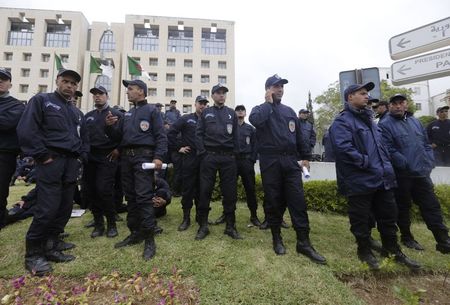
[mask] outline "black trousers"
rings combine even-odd
[[[237,172],[235,158],[232,154],[222,154],[210,153],[208,152],[203,158],[200,163],[200,193],[198,210],[199,216],[206,216],[209,214],[210,206],[210,202],[215,183],[217,172],[219,173],[221,194],[223,198],[223,204],[224,214],[227,215],[234,214],[236,208],[237,194]]]
[[[0,229],[5,226],[5,219],[7,211],[6,209],[7,203],[7,199],[9,195],[9,186],[12,177],[16,169],[16,160],[17,154],[15,153],[0,152]]]
[[[124,194],[123,191],[122,185],[120,159],[117,163],[116,174],[115,172],[114,189],[114,197],[115,207],[116,211],[122,207]]]
[[[181,204],[183,210],[190,210],[194,204],[197,208],[199,201],[199,194],[200,172],[200,160],[195,151],[191,151],[190,153],[182,155],[182,195]]]
[[[121,160],[121,166],[122,184],[125,196],[128,203],[127,225],[131,232],[140,231],[145,234],[151,234],[156,224],[155,219],[155,215],[152,201],[153,193],[154,170],[142,169],[142,163],[152,162],[154,155],[143,153],[142,154],[130,155],[122,155]]]
[[[236,159],[237,169],[237,175],[241,177],[241,180],[245,190],[246,195],[247,205],[250,211],[257,211],[257,201],[255,187],[255,176],[254,165],[253,161],[249,158],[245,158],[241,159]]]
[[[446,146],[444,147],[440,146],[433,149],[435,160],[436,166],[450,166],[450,146]]]
[[[348,213],[351,227],[350,230],[357,239],[368,239],[370,236],[372,217],[375,217],[378,230],[383,238],[390,239],[396,238],[397,227],[396,226],[397,215],[398,213],[393,190],[378,190],[372,193],[352,196],[347,197],[348,203]]]
[[[57,155],[53,161],[47,164],[38,163],[36,166],[36,175],[38,188],[36,206],[34,212],[34,217],[26,236],[27,240],[39,240],[46,239],[51,236],[56,236],[63,232],[66,225],[70,218],[73,204],[74,193],[78,174],[80,166],[80,162],[76,158],[62,155]]]
[[[110,161],[105,154],[90,154],[88,163],[84,166],[83,179],[84,187],[86,191],[87,199],[92,212],[95,218],[98,219],[105,215],[108,218],[113,218],[115,214],[114,189],[114,185],[117,166],[117,161]]]
[[[182,163],[183,157],[182,159],[182,154],[181,154],[177,151],[172,151],[171,153],[170,151],[170,156],[173,166],[173,172],[172,183],[171,187],[173,192],[178,193],[182,190],[182,167],[183,169]]]
[[[410,215],[410,210],[413,202],[418,205],[423,219],[428,227],[431,231],[438,230],[448,230],[444,223],[440,204],[434,192],[434,187],[430,177],[397,177],[398,187],[395,191],[395,196],[398,208],[398,219],[397,223],[401,232],[405,230],[409,230],[411,224]]]
[[[283,214],[287,206],[290,214],[293,226],[296,231],[301,230],[309,231],[309,221],[307,212],[307,208],[304,196],[302,180],[302,171],[298,164],[297,159],[294,155],[260,155],[260,164],[261,174],[264,191],[264,209],[269,226],[280,226],[283,219]]]

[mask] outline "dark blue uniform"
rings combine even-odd
[[[208,108],[204,109],[197,124],[196,135],[196,144],[197,154],[202,156],[200,168],[201,175],[200,180],[200,196],[197,220],[201,226],[207,221],[210,208],[210,201],[216,178],[217,171],[219,172],[221,193],[223,197],[224,214],[227,221],[227,227],[226,232],[232,229],[235,225],[235,213],[237,197],[237,172],[235,158],[235,153],[237,152],[238,142],[237,117],[233,109],[226,106],[219,107],[215,105]]]
[[[238,152],[236,156],[237,172],[238,176],[240,176],[246,193],[247,205],[254,218],[256,216],[257,202],[255,191],[255,174],[254,167],[257,157],[257,147],[256,132],[254,127],[244,122],[242,125],[238,125],[238,133],[239,137],[238,146]]]
[[[119,144],[118,140],[112,139],[105,134],[105,118],[109,112],[120,118],[124,115],[117,110],[106,105],[101,109],[96,109],[89,112],[85,115],[87,129],[89,134],[90,150],[88,162],[84,167],[83,178],[87,203],[93,214],[96,225],[101,231],[104,227],[104,223],[103,216],[106,216],[108,223],[108,229],[115,228],[115,205],[113,193],[113,188],[118,164],[118,160],[111,160],[108,156]]]
[[[306,119],[301,119],[300,117],[299,121],[299,125],[304,141],[311,147],[311,151],[313,149],[316,143],[316,133],[314,129],[313,124]]]
[[[33,240],[54,239],[62,232],[70,217],[77,177],[80,166],[79,158],[85,159],[89,150],[88,137],[84,117],[80,110],[75,107],[70,100],[66,100],[58,92],[35,95],[29,102],[18,125],[17,130],[21,147],[24,153],[34,157],[37,163],[36,168],[36,179],[39,186],[37,194],[37,204],[33,220],[27,234],[27,240]],[[44,165],[43,162],[51,157],[54,160]]]
[[[149,163],[156,159],[162,160],[167,150],[167,138],[164,129],[162,116],[158,109],[148,104],[146,100],[136,103],[135,107],[130,109],[115,125],[106,127],[107,134],[111,137],[120,140],[121,156],[122,183],[126,199],[128,203],[127,225],[132,234],[136,234],[140,231],[144,236],[148,236],[152,234],[155,226],[155,217],[152,203],[154,172],[153,170],[146,170],[142,168],[142,163]]]
[[[7,199],[9,195],[9,185],[16,168],[16,158],[20,150],[16,132],[16,127],[24,110],[25,107],[23,103],[7,94],[2,95],[4,96],[0,96],[0,177],[0,230],[4,225],[7,202]]]
[[[430,123],[427,127],[427,133],[429,141],[437,146],[433,149],[434,153],[435,161],[437,166],[450,166],[450,122],[449,118],[444,120],[437,120]]]

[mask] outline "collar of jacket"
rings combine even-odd
[[[370,109],[365,107],[361,109],[356,109],[358,108],[353,107],[348,103],[346,101],[344,108],[345,106],[345,110],[347,110],[354,114],[354,115],[358,116],[362,118],[367,118],[372,119],[373,115],[373,111]]]
[[[402,116],[398,116],[394,115],[393,114],[389,112],[389,115],[394,118],[398,120],[408,120],[406,119],[410,117],[414,115],[410,112],[406,111],[405,112]]]
[[[136,102],[135,104],[134,102],[135,106],[135,107],[139,107],[143,106],[147,104],[147,100],[144,99],[144,100]]]

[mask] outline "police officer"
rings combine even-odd
[[[145,241],[143,256],[145,260],[151,259],[156,254],[156,247],[154,239],[155,219],[154,209],[152,203],[154,174],[154,170],[143,169],[143,163],[155,163],[155,170],[161,170],[163,156],[167,151],[167,138],[163,128],[163,120],[161,114],[155,107],[148,104],[146,100],[147,92],[147,86],[142,80],[122,80],[123,85],[127,88],[128,101],[134,105],[121,119],[110,112],[106,117],[106,132],[110,137],[120,139],[122,180],[124,192],[128,203],[127,225],[131,234],[122,241],[116,244],[116,248],[127,246]]]
[[[372,108],[375,112],[375,122],[377,123],[383,119],[384,117],[388,112],[388,102],[382,100],[372,105]]]
[[[336,160],[336,169],[338,189],[341,194],[347,197],[349,218],[352,232],[356,239],[357,245],[357,254],[360,260],[368,264],[370,269],[379,269],[379,263],[371,251],[370,238],[370,220],[372,212],[377,222],[377,227],[380,233],[385,254],[389,253],[393,255],[396,261],[413,269],[421,268],[418,263],[408,258],[401,250],[397,241],[396,230],[397,207],[395,201],[393,189],[396,185],[394,170],[390,161],[389,153],[381,142],[381,136],[373,119],[373,111],[367,107],[368,99],[368,92],[374,88],[374,83],[370,82],[365,84],[353,84],[346,88],[344,92],[345,101],[344,109],[336,118],[330,127],[329,132]]]
[[[237,117],[234,110],[224,105],[228,88],[219,83],[212,87],[211,94],[215,104],[211,107],[204,109],[197,123],[196,136],[196,145],[197,153],[202,159],[200,167],[200,196],[198,210],[197,221],[200,225],[195,239],[198,240],[204,239],[209,233],[208,224],[208,216],[210,208],[210,202],[212,193],[215,183],[217,171],[219,172],[221,193],[223,197],[223,204],[226,221],[226,227],[224,233],[234,239],[242,239],[235,227],[235,213],[237,197],[237,173],[235,157],[238,145]]]
[[[294,228],[297,234],[297,241],[296,250],[318,264],[326,264],[326,260],[312,247],[309,238],[309,223],[301,177],[302,173],[298,160],[302,160],[303,165],[308,167],[311,156],[310,148],[303,139],[298,120],[294,111],[289,107],[282,104],[281,100],[284,93],[284,84],[289,82],[275,74],[267,79],[265,85],[266,92],[265,97],[265,103],[253,108],[249,118],[251,124],[256,127],[256,131],[260,161],[261,173],[265,199],[264,204],[267,219],[272,232],[273,248],[277,255],[282,255],[286,253],[285,247],[282,241],[280,229],[283,214],[286,204],[289,210]]]
[[[430,123],[427,127],[427,131],[428,137],[434,152],[435,161],[437,166],[450,166],[450,121],[448,117],[449,106],[437,107],[436,113],[439,119]]]
[[[316,133],[314,129],[313,124],[309,121],[308,120],[310,113],[309,111],[305,109],[301,109],[298,116],[299,118],[299,123],[300,129],[302,133],[303,139],[310,145],[311,149],[312,152],[316,143]]]
[[[16,168],[16,159],[20,150],[16,132],[16,127],[23,112],[25,107],[24,104],[15,98],[9,95],[9,90],[12,86],[11,82],[12,78],[11,73],[7,70],[3,68],[0,68],[0,169],[0,231],[5,225],[7,199],[9,195],[9,185]]]
[[[190,213],[194,200],[196,208],[198,207],[199,193],[200,162],[200,158],[197,154],[195,143],[195,134],[199,118],[208,101],[207,97],[201,95],[196,97],[195,102],[195,112],[190,114],[183,115],[180,119],[170,126],[168,136],[169,142],[177,142],[178,135],[181,134],[181,141],[177,149],[182,157],[182,170],[182,196],[181,203],[183,211],[183,219],[178,228],[179,231],[185,231],[190,225]]]
[[[410,230],[410,209],[413,200],[418,205],[422,216],[428,228],[432,231],[436,241],[436,250],[445,253],[450,253],[450,241],[447,228],[443,222],[443,217],[439,202],[434,192],[430,174],[434,166],[434,160],[432,148],[428,141],[426,133],[420,121],[407,111],[407,97],[398,93],[390,98],[389,113],[378,125],[381,130],[383,143],[389,150],[397,178],[398,186],[395,192],[396,201],[399,209],[397,224],[400,230],[402,243],[409,248],[423,250],[422,246],[415,240]]]
[[[88,161],[84,168],[83,176],[84,188],[87,196],[88,205],[93,213],[95,225],[90,237],[95,238],[103,235],[105,230],[104,215],[107,220],[107,229],[106,236],[111,238],[118,235],[116,224],[115,214],[114,189],[113,189],[117,167],[117,161],[119,154],[117,147],[120,142],[105,135],[105,118],[110,113],[118,117],[122,117],[122,113],[119,111],[110,107],[108,103],[108,91],[102,86],[98,86],[90,89],[90,93],[93,95],[95,110],[88,112],[85,116],[90,142],[90,151]]]
[[[234,108],[238,119],[238,133],[239,137],[238,146],[238,154],[236,155],[237,173],[241,178],[246,194],[247,205],[250,211],[250,222],[254,225],[258,227],[261,225],[257,215],[257,200],[255,190],[255,176],[254,165],[257,159],[256,134],[255,128],[249,124],[245,123],[246,110],[244,105],[239,105]]]
[[[177,101],[175,100],[171,100],[169,110],[168,109],[165,113],[165,117],[164,118],[169,124],[170,125],[176,122],[181,116],[180,112],[177,108],[176,110],[176,105]]]
[[[31,98],[18,125],[17,130],[20,144],[23,152],[33,157],[37,163],[36,168],[36,177],[38,187],[36,208],[33,220],[27,233],[26,240],[25,268],[38,276],[51,272],[51,265],[46,261],[63,262],[74,260],[74,256],[62,253],[58,248],[58,235],[62,232],[70,217],[73,201],[76,182],[80,166],[79,158],[86,160],[89,147],[84,117],[78,109],[72,103],[75,92],[81,79],[80,75],[74,70],[61,69],[57,75],[56,84],[57,88],[54,93],[40,93]],[[45,254],[43,250],[43,243],[47,244]]]

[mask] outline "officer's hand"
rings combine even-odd
[[[111,162],[117,160],[120,154],[118,150],[119,149],[114,149],[114,150],[110,152],[107,156],[108,160]]]
[[[273,103],[273,99],[272,94],[273,94],[272,89],[270,89],[270,88],[266,90],[265,97],[265,101],[269,103]]]
[[[299,163],[300,167],[304,167],[303,166],[307,168],[309,172],[310,168],[309,160],[301,160]]]
[[[155,165],[155,170],[161,170],[163,162],[161,160],[157,159],[153,159],[152,163],[156,164]]]
[[[191,149],[190,146],[184,146],[186,147],[181,147],[179,150],[180,153],[186,154],[190,153]]]
[[[105,119],[105,122],[107,126],[110,126],[114,124],[118,121],[118,116],[111,115],[113,114],[109,111]]]
[[[437,146],[435,143],[432,143],[431,146],[434,150]]]
[[[53,162],[53,158],[51,157],[48,158],[48,159],[41,163],[44,164],[48,164],[52,162]]]
[[[161,197],[153,197],[152,202],[153,202],[153,206],[157,208],[157,207],[161,207],[165,205],[166,205],[166,200],[165,200]]]

